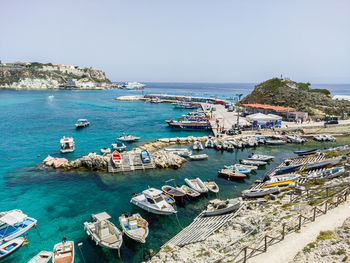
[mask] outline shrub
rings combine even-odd
[[[321,231],[317,238],[317,241],[329,239],[331,239],[335,238],[334,235],[335,234],[331,231]]]

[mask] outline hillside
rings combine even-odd
[[[43,64],[35,62],[31,63],[17,62],[13,63],[0,64],[0,88],[19,89],[56,89],[65,84],[68,80],[72,80],[75,85],[75,88],[89,89],[102,88],[100,87],[111,83],[104,73],[100,70],[95,69],[91,67],[89,68],[80,68],[76,66],[64,65]]]
[[[333,100],[330,95],[330,91],[323,89],[309,89],[310,83],[300,83],[284,79],[274,78],[256,85],[254,91],[241,100],[241,104],[254,103],[265,104],[288,107],[292,107],[299,111],[307,112],[313,116],[323,116],[327,114],[332,115],[341,115],[345,112],[350,112],[350,102],[343,100]]]

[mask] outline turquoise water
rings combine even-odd
[[[108,146],[123,132],[143,137],[139,143],[163,137],[168,137],[209,134],[205,132],[171,131],[164,120],[184,114],[185,110],[174,109],[170,104],[153,104],[141,102],[117,102],[112,98],[128,94],[140,94],[140,91],[123,91],[117,90],[95,91],[15,91],[1,90],[0,95],[0,188],[0,212],[17,208],[38,220],[38,227],[29,231],[29,243],[7,258],[2,262],[26,262],[40,250],[52,250],[54,244],[60,241],[63,235],[76,243],[83,242],[81,252],[76,246],[76,262],[106,262],[119,262],[116,252],[103,249],[94,245],[87,237],[83,230],[83,222],[90,219],[90,214],[106,211],[112,216],[112,221],[118,226],[118,216],[127,211],[140,213],[150,222],[150,234],[145,245],[136,244],[125,238],[121,253],[123,262],[140,262],[146,250],[151,249],[156,250],[183,227],[190,223],[213,195],[179,207],[178,219],[174,216],[165,217],[149,214],[130,204],[131,195],[135,192],[140,192],[149,186],[160,188],[168,179],[175,179],[177,184],[184,184],[184,178],[199,176],[203,179],[214,179],[220,187],[220,198],[237,197],[242,190],[278,163],[281,159],[292,155],[293,150],[314,147],[315,143],[311,142],[303,146],[289,145],[235,151],[231,153],[205,150],[209,157],[208,161],[188,162],[179,171],[170,169],[128,173],[115,175],[88,171],[68,172],[42,169],[37,166],[48,154],[73,159]],[[252,151],[277,155],[276,159],[266,170],[262,169],[244,181],[231,182],[217,177],[217,170],[227,164],[232,164],[245,157]],[[152,84],[146,92],[165,92],[183,94],[191,92],[195,95],[210,95],[231,96],[253,87],[253,84],[217,84],[217,89],[211,84]],[[74,136],[76,147],[75,153],[63,155],[59,154],[59,139],[63,136]],[[73,124],[79,118],[88,118],[91,123],[90,127],[76,131]],[[337,145],[346,142],[347,138],[338,140]],[[55,97],[51,102],[48,98],[52,93]],[[324,147],[333,144],[329,143],[320,145]],[[137,144],[128,145],[129,149]]]

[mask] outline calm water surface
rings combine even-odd
[[[140,213],[150,222],[150,233],[146,244],[140,245],[125,238],[121,251],[123,262],[140,262],[148,249],[156,250],[184,226],[188,225],[213,196],[206,197],[178,208],[178,219],[174,216],[158,216],[150,214],[130,204],[131,195],[135,192],[140,192],[149,186],[159,188],[169,179],[175,179],[177,184],[184,184],[184,178],[199,176],[203,179],[215,180],[220,188],[220,198],[238,197],[241,191],[279,163],[282,159],[293,155],[292,151],[313,147],[317,144],[311,141],[305,145],[289,145],[242,150],[231,153],[223,153],[212,150],[203,150],[210,156],[207,161],[188,162],[180,170],[155,170],[114,175],[89,171],[69,172],[42,169],[37,166],[47,155],[62,156],[59,152],[59,139],[63,136],[74,136],[77,151],[63,156],[71,160],[108,146],[123,132],[143,137],[140,142],[128,146],[129,150],[143,142],[165,137],[196,135],[207,135],[207,132],[171,131],[164,120],[178,116],[188,111],[175,109],[169,104],[153,104],[141,102],[116,102],[113,98],[124,95],[141,94],[141,91],[123,91],[117,90],[95,91],[15,91],[1,90],[0,95],[0,201],[0,212],[17,208],[38,220],[38,227],[29,231],[29,243],[7,258],[2,262],[26,262],[41,250],[52,250],[54,244],[60,241],[63,235],[76,243],[83,242],[81,249],[76,248],[76,262],[119,262],[116,252],[97,247],[87,237],[83,230],[83,222],[90,219],[90,214],[106,211],[112,216],[112,221],[118,226],[118,216],[127,211]],[[203,84],[153,83],[144,91],[150,93],[166,92],[170,93],[230,97],[238,93],[247,93],[253,89],[254,84]],[[276,159],[265,169],[258,170],[257,174],[251,176],[244,181],[231,182],[217,177],[217,170],[228,164],[232,164],[245,157],[252,151],[276,155]],[[79,118],[88,118],[91,123],[90,127],[76,131],[73,124]],[[340,138],[336,144],[348,143],[348,138]],[[316,146],[325,147],[334,144],[328,143]],[[47,98],[51,94],[55,95],[52,101]]]

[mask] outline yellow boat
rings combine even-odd
[[[295,183],[294,181],[284,181],[282,182],[278,182],[269,184],[261,187],[262,188],[267,188],[277,186],[286,186],[290,184]]]

